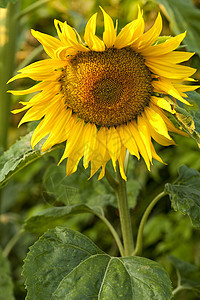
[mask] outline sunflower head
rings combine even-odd
[[[106,163],[111,159],[115,170],[117,160],[122,177],[126,180],[123,164],[127,150],[139,159],[141,154],[149,170],[153,158],[162,161],[155,151],[152,139],[164,146],[175,144],[168,131],[186,135],[182,131],[176,128],[166,115],[166,111],[172,114],[175,112],[173,107],[163,96],[168,95],[188,105],[185,92],[194,90],[198,87],[184,82],[191,82],[190,76],[194,74],[195,69],[179,64],[190,58],[194,53],[175,51],[185,37],[185,33],[172,37],[161,43],[156,43],[162,29],[162,20],[159,13],[153,27],[144,33],[144,21],[142,12],[139,7],[137,19],[129,23],[117,34],[114,24],[110,16],[102,9],[104,20],[104,27],[103,40],[96,36],[96,24],[97,14],[93,15],[86,25],[83,44],[78,33],[65,22],[55,21],[58,39],[48,35],[32,30],[33,36],[43,45],[44,49],[50,58],[36,62],[19,71],[20,73],[10,80],[27,77],[40,82],[27,90],[17,91],[11,91],[15,96],[37,92],[29,102],[21,102],[24,106],[13,113],[27,110],[19,125],[25,122],[42,119],[34,132],[31,142],[33,147],[44,137],[48,136],[42,148],[43,152],[56,144],[66,141],[66,147],[60,162],[67,158],[67,175],[76,171],[79,161],[83,156],[83,164],[86,169],[91,162],[91,176],[101,167],[99,178],[104,176]]]

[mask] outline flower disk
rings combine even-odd
[[[110,16],[101,8],[104,18],[104,26],[103,41],[95,35],[97,13],[91,17],[86,25],[83,44],[78,33],[65,22],[55,21],[55,25],[59,39],[32,30],[32,34],[43,46],[50,59],[36,62],[22,69],[19,74],[13,77],[9,82],[20,78],[28,77],[39,82],[34,86],[26,90],[18,91],[9,91],[15,95],[23,95],[31,93],[36,93],[29,102],[20,102],[25,106],[12,112],[17,113],[28,109],[19,124],[35,120],[41,120],[33,134],[31,142],[33,148],[42,139],[47,136],[46,140],[42,147],[42,152],[57,144],[66,141],[66,147],[60,162],[67,158],[66,175],[76,172],[79,161],[83,158],[83,165],[86,169],[90,163],[92,177],[100,168],[99,180],[104,176],[106,163],[111,159],[115,171],[117,161],[122,176],[125,181],[126,177],[124,170],[124,162],[127,150],[139,159],[142,155],[149,171],[153,158],[161,162],[163,161],[157,154],[152,143],[152,139],[161,145],[166,146],[175,144],[168,131],[186,135],[183,131],[176,128],[166,115],[165,111],[171,114],[175,114],[175,107],[172,100],[167,101],[165,95],[189,105],[185,92],[194,90],[199,87],[191,84],[191,76],[195,73],[195,69],[179,64],[191,58],[194,53],[175,51],[185,37],[185,32],[175,37],[169,37],[161,43],[157,42],[162,29],[162,20],[159,13],[154,25],[145,33],[143,14],[139,7],[137,18],[125,26],[117,35],[114,24]]]
[[[95,51],[79,53],[70,60],[70,62],[64,70],[61,79],[62,90],[65,96],[65,102],[77,116],[87,122],[93,123],[98,126],[104,126],[108,127],[121,125],[136,118],[142,113],[149,102],[153,92],[151,73],[146,65],[144,60],[141,55],[129,47],[121,49],[117,49],[109,48],[102,52],[95,52]]]

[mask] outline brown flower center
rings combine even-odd
[[[149,102],[153,92],[151,72],[146,65],[142,56],[129,47],[118,49],[110,48],[102,52],[98,52],[92,51],[79,53],[72,58],[67,66],[63,71],[61,78],[61,90],[64,95],[66,104],[81,118],[86,122],[94,123],[98,126],[105,126],[107,127],[120,125],[132,120],[142,113]]]

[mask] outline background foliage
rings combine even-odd
[[[25,298],[24,278],[21,276],[23,261],[28,253],[28,249],[46,230],[51,228],[50,234],[55,235],[54,229],[56,225],[66,225],[71,230],[77,230],[93,240],[98,247],[94,248],[97,253],[107,252],[105,259],[109,259],[110,255],[119,256],[118,251],[112,237],[105,226],[91,210],[101,215],[103,209],[106,216],[119,232],[119,217],[115,195],[105,179],[97,182],[98,174],[88,181],[89,171],[84,169],[80,163],[78,172],[69,177],[65,177],[65,162],[59,166],[55,166],[63,150],[63,145],[54,148],[44,155],[40,151],[40,145],[33,151],[30,146],[30,135],[36,124],[24,125],[17,129],[17,125],[22,115],[10,115],[10,122],[7,134],[7,147],[14,145],[0,157],[0,184],[2,188],[0,192],[1,201],[0,214],[0,245],[3,250],[0,255],[0,300],[5,294],[8,300]],[[171,204],[167,196],[155,207],[145,227],[143,256],[147,259],[152,259],[161,264],[169,273],[174,287],[180,277],[181,283],[189,289],[177,293],[174,298],[178,300],[194,300],[198,298],[198,292],[200,285],[200,235],[198,230],[193,228],[192,223],[199,228],[200,186],[199,176],[200,164],[199,149],[195,141],[199,141],[200,125],[200,118],[198,109],[200,102],[198,94],[189,94],[193,102],[193,107],[187,111],[194,119],[196,131],[191,133],[195,139],[191,139],[175,135],[177,146],[163,147],[156,145],[157,150],[167,165],[163,165],[157,162],[153,165],[151,173],[147,171],[144,163],[132,157],[130,158],[128,174],[128,193],[131,210],[133,228],[138,228],[141,217],[148,204],[164,187],[169,192],[173,207],[177,212],[171,209]],[[147,29],[152,25],[158,11],[161,11],[164,22],[163,35],[173,35],[188,30],[184,47],[189,51],[197,52],[188,64],[199,69],[200,41],[200,2],[180,0],[136,1],[105,0],[100,2],[95,0],[51,1],[40,0],[36,2],[32,0],[12,1],[0,0],[1,7],[18,4],[18,33],[16,37],[15,71],[27,64],[46,57],[40,45],[30,34],[30,28],[56,36],[53,24],[53,18],[66,21],[82,35],[88,18],[95,12],[99,12],[97,32],[101,35],[103,28],[103,19],[99,9],[99,3],[112,16],[114,20],[119,19],[119,29],[127,23],[136,17],[138,3],[144,10],[144,17]],[[32,85],[30,78],[15,82],[13,86],[16,89],[24,89]],[[195,184],[196,188],[184,189],[185,171],[191,184]],[[4,14],[1,10],[0,29],[3,44],[4,25],[3,20]],[[12,107],[18,107],[18,102],[21,98],[14,96],[12,100]],[[187,128],[190,124],[175,116],[181,124]],[[200,80],[200,73],[196,72],[195,79]],[[177,170],[183,163],[187,166],[179,168],[179,180]],[[81,205],[84,213],[78,214]],[[45,236],[39,243],[46,243]],[[24,136],[19,141],[15,144],[19,137]],[[186,168],[195,168],[191,172]],[[29,96],[23,96],[27,101]],[[65,210],[59,210],[65,205]],[[133,235],[136,239],[136,229]],[[3,59],[2,55],[1,68],[3,65]],[[24,268],[24,273],[29,272]],[[188,108],[181,106],[183,110]]]

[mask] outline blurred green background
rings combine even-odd
[[[159,11],[161,11],[163,22],[163,28],[162,35],[174,35],[188,30],[183,49],[197,53],[187,64],[199,69],[200,41],[200,0],[193,1],[182,0],[178,1],[166,0],[153,1],[115,0],[110,1],[80,0],[68,1],[60,0],[44,1],[22,0],[19,4],[18,32],[16,38],[16,46],[14,75],[17,70],[28,64],[47,57],[42,48],[30,33],[30,28],[55,36],[56,32],[53,23],[55,18],[61,21],[66,21],[83,36],[86,22],[93,13],[98,12],[97,34],[102,37],[103,27],[103,17],[99,8],[100,4],[112,17],[114,21],[118,20],[119,29],[137,16],[138,4],[143,8],[146,27],[145,31],[151,27]],[[103,207],[107,217],[118,231],[120,230],[119,217],[115,196],[105,179],[97,182],[98,174],[88,181],[89,175],[89,170],[85,170],[80,163],[79,171],[69,177],[65,176],[65,162],[57,166],[59,159],[64,148],[64,144],[62,148],[54,151],[31,164],[15,175],[1,191],[0,240],[2,250],[18,232],[26,218],[46,208],[53,206],[60,206],[79,203],[95,204]],[[200,170],[200,160],[199,149],[194,140],[184,137],[174,135],[177,146],[163,147],[155,144],[157,152],[168,165],[164,165],[155,161],[149,173],[143,161],[130,156],[127,185],[135,239],[138,226],[142,215],[148,204],[158,193],[162,191],[165,183],[174,181],[177,176],[177,168],[182,164]],[[199,231],[193,229],[188,217],[172,210],[169,199],[165,196],[154,209],[145,227],[143,256],[155,260],[163,265],[169,273],[175,288],[177,279],[175,270],[167,256],[173,255],[200,267],[200,236]],[[68,227],[77,230],[91,238],[101,249],[113,255],[119,255],[112,237],[103,223],[95,217],[89,214],[83,214],[69,217],[65,223]],[[26,232],[16,243],[9,255],[15,298],[20,300],[25,298],[24,280],[21,275],[23,262],[30,247],[44,231],[38,228],[34,233]],[[7,148],[11,145],[21,136],[34,129],[36,123],[22,125],[18,130],[17,125],[23,114],[10,115],[10,122],[7,134]],[[186,300],[184,299],[194,300],[198,297],[193,291],[181,291],[173,299]],[[16,89],[23,89],[29,87],[34,83],[29,79],[15,81],[12,87]],[[31,96],[12,96],[12,109],[19,107],[18,102],[28,100]],[[1,45],[4,39],[4,15],[7,8],[2,8],[0,28],[1,32]],[[193,75],[195,79],[200,80],[200,71]],[[112,172],[112,167],[108,166]]]

